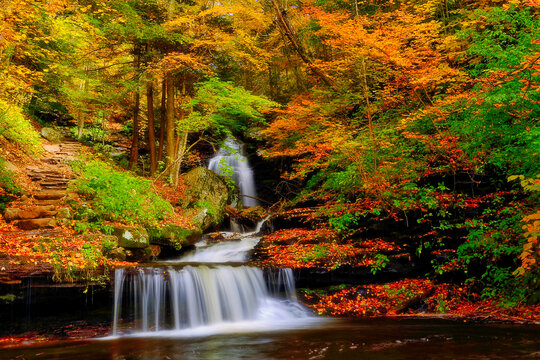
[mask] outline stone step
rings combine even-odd
[[[53,228],[57,225],[55,219],[51,218],[38,218],[34,219],[17,220],[13,224],[23,230],[31,230],[45,228]]]
[[[33,179],[38,179],[54,181],[66,181],[66,182],[74,178],[66,175],[63,175],[59,173],[54,173],[56,174],[29,174],[28,176]]]
[[[34,194],[34,198],[38,200],[56,200],[64,198],[66,196],[66,192],[65,191],[57,190],[43,190],[45,191],[41,191]]]
[[[35,204],[38,205],[42,206],[53,205],[58,205],[63,203],[63,199],[57,199],[55,200],[35,200]]]
[[[59,190],[57,191],[63,190],[67,190],[68,186],[66,185],[45,185],[47,186],[42,186],[40,187],[44,190]]]
[[[35,206],[31,208],[26,209],[14,208],[9,208],[4,211],[4,217],[6,221],[20,220],[41,218],[52,217],[56,215],[57,211],[55,210],[55,206],[47,205],[49,206]]]
[[[62,179],[54,180],[48,179],[44,179],[38,183],[42,186],[64,186],[68,184],[70,180],[66,179]]]

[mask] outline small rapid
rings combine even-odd
[[[174,263],[242,263],[248,261],[249,252],[254,249],[260,240],[259,234],[263,226],[270,217],[270,215],[260,221],[252,232],[245,233],[221,232],[219,234],[224,240],[216,243],[211,243],[208,239],[204,239],[195,244],[195,250],[189,252],[178,259],[169,261],[169,262]]]

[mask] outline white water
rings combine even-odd
[[[277,282],[268,287],[261,269],[246,266],[234,267],[225,265],[210,267],[204,266],[189,266],[179,269],[142,268],[132,272],[117,268],[115,275],[115,303],[113,326],[113,336],[128,334],[139,336],[196,336],[231,331],[265,331],[307,327],[314,323],[314,319],[297,301],[295,295],[294,281],[290,281],[292,273],[289,269],[280,270],[278,274],[271,275]]]
[[[205,239],[195,244],[196,249],[186,254],[179,259],[170,261],[172,263],[235,263],[246,262],[250,251],[255,247],[260,240],[258,234],[264,224],[271,217],[269,216],[259,222],[255,230],[251,232],[242,234],[227,232],[219,232],[227,240],[216,243],[208,243]]]
[[[249,165],[248,160],[244,153],[242,144],[238,143],[235,139],[229,137],[224,141],[224,146],[219,149],[217,154],[212,158],[209,161],[208,169],[222,175],[227,175],[228,169],[231,169],[233,173],[232,176],[233,180],[240,190],[240,195],[248,195],[246,196],[241,196],[242,204],[246,207],[257,206],[258,204],[257,200],[253,198],[257,196],[254,178],[253,171]]]

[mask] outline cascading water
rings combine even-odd
[[[196,250],[171,263],[181,264],[190,263],[182,267],[125,269],[117,269],[115,275],[115,287],[113,335],[128,333],[135,335],[154,336],[184,335],[188,336],[209,334],[226,331],[240,331],[271,330],[311,326],[317,320],[303,307],[297,302],[294,278],[291,269],[281,269],[267,272],[266,277],[261,269],[249,266],[231,266],[222,264],[227,262],[241,263],[247,261],[249,251],[253,249],[260,239],[257,235],[265,219],[259,223],[254,232],[242,234],[221,233],[230,240],[212,244],[198,243]]]
[[[236,141],[234,138],[229,137],[224,141],[224,146],[219,149],[217,154],[209,160],[208,169],[222,175],[227,175],[228,169],[231,169],[233,173],[232,176],[233,180],[240,190],[242,197],[242,204],[246,207],[258,206],[258,201],[254,198],[257,196],[254,178],[253,171],[249,165],[247,157],[244,154],[243,145]]]
[[[279,282],[267,287],[262,270],[254,267],[244,266],[235,267],[222,265],[214,267],[202,266],[188,266],[178,269],[143,268],[133,271],[121,269],[116,270],[115,277],[116,282],[113,336],[125,332],[134,334],[161,335],[176,333],[188,335],[217,332],[228,327],[237,331],[243,329],[276,329],[286,327],[297,327],[303,319],[306,324],[312,322],[313,318],[296,300],[294,282],[284,281],[280,283],[278,279],[286,279],[290,276],[286,274],[276,275]]]
[[[249,253],[257,244],[261,240],[258,234],[264,224],[269,218],[268,216],[260,221],[254,231],[242,234],[227,232],[221,232],[220,234],[229,241],[224,241],[213,244],[208,244],[206,240],[201,241],[195,244],[196,250],[186,254],[179,259],[170,261],[173,263],[235,263],[245,262]]]
[[[293,272],[289,269],[269,271],[265,275],[261,269],[249,266],[231,266],[224,263],[245,263],[248,259],[248,254],[260,240],[259,231],[268,217],[259,223],[254,231],[242,234],[221,232],[224,241],[213,243],[204,240],[196,244],[196,249],[176,260],[168,261],[171,266],[164,268],[117,269],[115,275],[115,289],[113,331],[114,336],[129,334],[147,336],[184,336],[205,335],[227,331],[281,330],[291,328],[310,327],[319,320],[297,302]],[[219,163],[225,163],[234,170],[234,178],[243,195],[256,196],[252,172],[241,150],[241,145],[232,139],[227,139],[225,145],[210,162],[209,169],[221,173]],[[243,202],[245,206],[258,205],[254,198],[244,197]]]

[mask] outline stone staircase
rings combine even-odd
[[[4,215],[5,220],[11,222],[22,230],[29,230],[53,228],[57,225],[57,221],[61,219],[65,219],[70,216],[68,208],[63,205],[65,199],[68,194],[68,182],[74,178],[69,167],[65,161],[74,160],[82,145],[78,142],[68,140],[57,144],[44,145],[45,155],[39,159],[35,165],[26,167],[28,176],[36,186],[34,190],[27,196],[23,196],[22,201],[15,207],[6,209]]]

